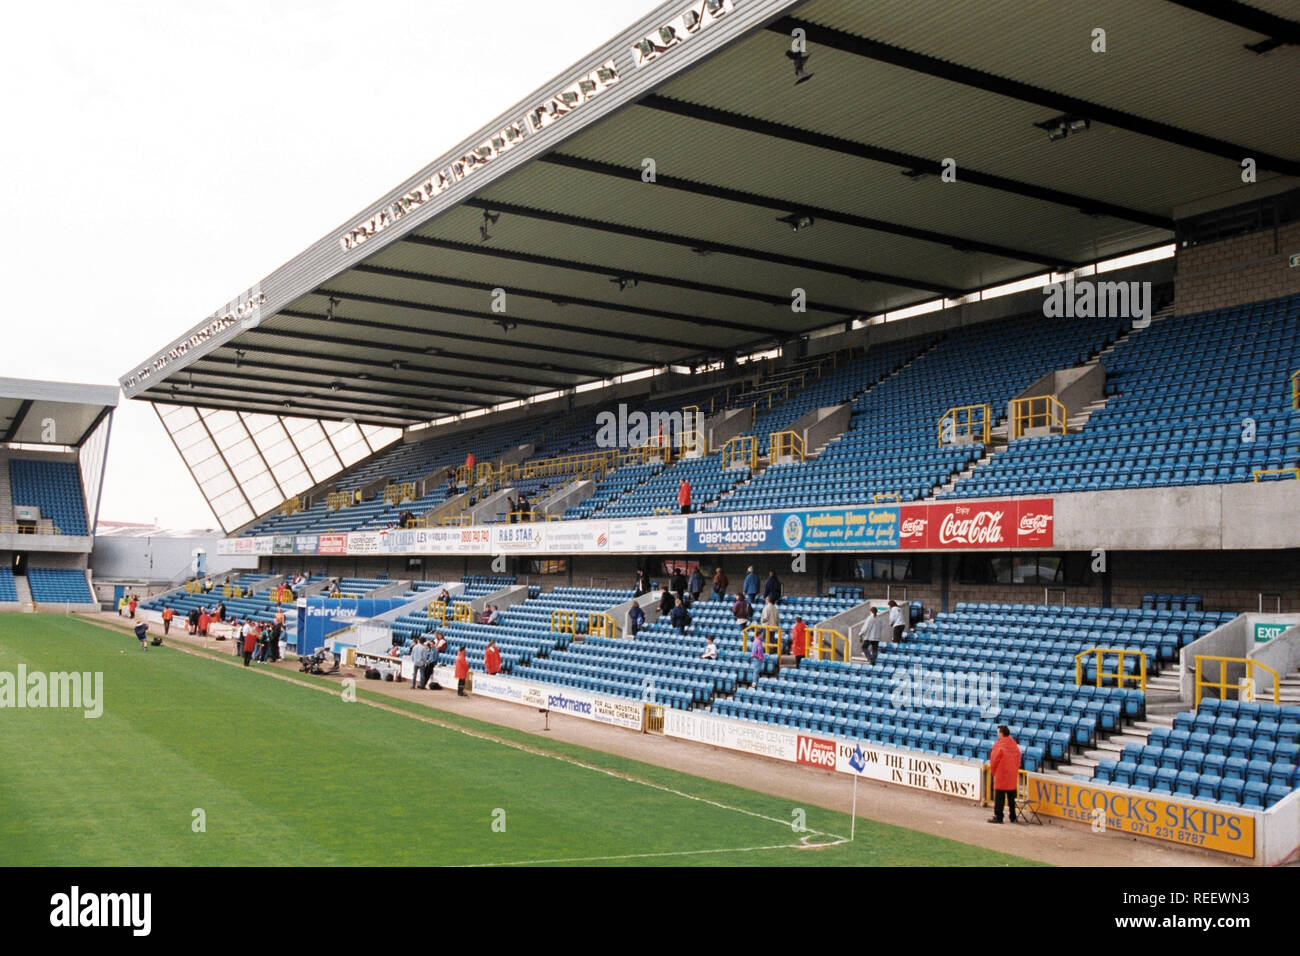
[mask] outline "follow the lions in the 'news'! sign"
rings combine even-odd
[[[1255,819],[1252,814],[1235,812],[1225,807],[1177,802],[1137,793],[1076,784],[1028,774],[1027,804],[1040,814],[1133,834],[1250,858],[1255,857]]]

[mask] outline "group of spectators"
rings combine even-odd
[[[516,523],[520,521],[531,522],[536,519],[532,503],[525,493],[520,492],[518,499],[507,495],[508,511],[508,519],[510,523]]]
[[[480,616],[480,624],[496,626],[500,624],[502,615],[499,606],[493,605],[487,605],[484,609]]]
[[[413,640],[410,655],[413,666],[411,689],[438,689],[440,685],[432,681],[433,671],[442,655],[449,646],[446,636],[436,631],[432,637],[418,636]],[[469,672],[469,664],[465,647],[461,646],[456,650],[453,667],[458,684],[457,696],[466,696],[465,687]],[[484,670],[491,676],[500,672],[502,661],[500,651],[494,639],[490,639],[484,652]],[[403,647],[395,644],[389,654],[395,657],[403,653]]]

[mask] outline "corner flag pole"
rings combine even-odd
[[[860,774],[855,772],[854,778],[852,802],[851,823],[851,832],[850,841],[852,842],[855,837],[856,811],[856,796],[857,784]]]

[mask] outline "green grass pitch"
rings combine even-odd
[[[80,709],[0,708],[0,865],[517,865],[530,863],[636,865],[1025,865],[1023,859],[896,827],[859,820],[854,843],[841,842],[849,834],[849,816],[795,802],[370,694],[361,686],[358,702],[344,702],[337,683],[303,677],[330,690],[302,687],[230,663],[164,647],[142,651],[133,637],[68,617],[0,614],[0,672],[103,672],[103,714],[89,720]],[[376,700],[453,726],[438,726],[365,704]],[[792,829],[798,808],[806,812],[806,833]],[[832,847],[801,849],[801,839]]]

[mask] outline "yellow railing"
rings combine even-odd
[[[294,498],[287,498],[280,506],[279,510],[281,515],[290,515],[302,511],[301,499],[296,497]]]
[[[445,623],[447,616],[447,606],[445,601],[434,601],[429,603],[426,609],[426,613],[429,620],[437,620]]]
[[[591,636],[597,637],[618,638],[618,628],[612,616],[603,612],[591,612],[588,617],[587,633]]]
[[[750,624],[742,629],[743,648],[747,653],[752,646],[754,636],[761,633],[763,642],[765,654],[780,654],[783,633],[779,625],[769,625],[761,624]]]
[[[778,458],[788,457],[796,459],[801,462],[805,460],[805,448],[803,436],[791,429],[769,433],[769,460],[774,461]]]
[[[552,611],[550,622],[550,631],[558,633],[576,634],[576,612],[570,609],[556,609]]]
[[[415,486],[413,482],[403,482],[398,484],[391,484],[386,487],[384,493],[384,499],[387,504],[397,504],[405,500],[412,500],[416,499]]]
[[[1300,409],[1300,369],[1291,374],[1292,396],[1292,405],[1293,409]]]
[[[450,514],[442,516],[438,521],[440,526],[461,526],[470,525],[472,522],[471,516],[466,513],[461,513],[457,514]]]
[[[1231,663],[1244,665],[1246,669],[1246,679],[1254,683],[1255,668],[1262,669],[1273,676],[1273,704],[1280,704],[1280,681],[1278,672],[1267,665],[1249,658],[1207,655],[1196,655],[1195,662],[1194,689],[1195,687],[1194,706],[1198,708],[1202,695],[1203,688],[1216,688],[1220,700],[1227,699],[1228,690],[1240,692],[1244,689],[1239,681],[1230,682],[1227,677],[1227,665]],[[1218,680],[1211,680],[1203,675],[1203,662],[1215,662],[1219,663]]]
[[[453,620],[456,622],[473,622],[473,612],[470,604],[463,602],[455,602],[453,609]]]
[[[1256,470],[1252,473],[1254,482],[1258,482],[1262,476],[1277,475],[1290,475],[1300,481],[1300,467],[1289,467],[1291,468],[1265,469]]]
[[[2,524],[0,528],[0,534],[33,535],[40,535],[51,534],[58,535],[63,533],[58,527],[53,525],[43,528],[35,524]]]
[[[887,503],[901,503],[901,494],[897,493],[878,493],[872,495],[872,504]]]
[[[851,647],[849,639],[841,631],[831,628],[813,627],[808,629],[808,656],[816,660],[849,661],[851,656]]]
[[[989,443],[993,416],[991,406],[987,403],[957,406],[947,410],[938,420],[938,446],[949,444],[966,435],[972,435],[985,444]]]
[[[665,711],[664,705],[645,702],[643,706],[643,732],[649,734],[664,735]]]
[[[1040,427],[1055,428],[1059,427],[1062,435],[1068,433],[1068,414],[1064,405],[1052,395],[1040,395],[1013,400],[1011,411],[1013,440],[1022,437],[1027,429]]]
[[[1127,681],[1136,682],[1141,689],[1146,690],[1147,670],[1146,654],[1139,650],[1119,648],[1090,648],[1075,655],[1076,671],[1076,684],[1080,685],[1084,684],[1084,675],[1085,659],[1095,655],[1097,664],[1096,687],[1102,687],[1106,679],[1114,678],[1117,682],[1116,686],[1122,689]],[[1136,676],[1125,673],[1124,662],[1129,657],[1137,658],[1140,670]],[[1117,670],[1111,673],[1105,670],[1104,655],[1117,655]]]
[[[236,585],[223,585],[221,590],[222,595],[227,598],[239,598],[243,597],[243,591],[241,587]]]
[[[354,500],[352,493],[348,492],[333,492],[327,495],[326,501],[327,509],[332,511],[336,511],[351,506]]]
[[[661,516],[673,514],[675,509],[668,506],[655,506],[652,510],[652,516]]]
[[[743,435],[730,439],[722,449],[721,464],[723,470],[742,464],[748,466],[752,472],[756,470],[758,458],[756,437],[752,435]]]
[[[690,429],[681,433],[680,440],[680,453],[684,455],[692,453],[708,454],[707,440],[704,432],[698,429]]]

